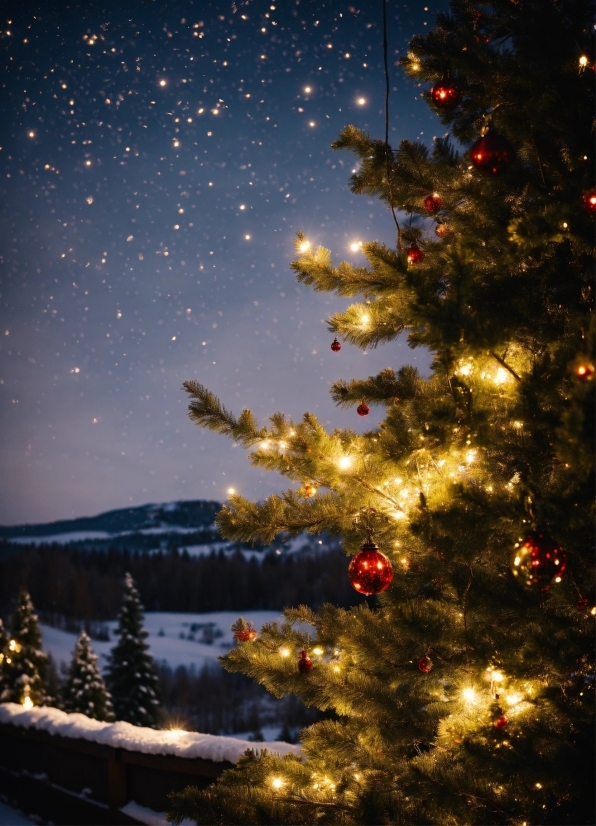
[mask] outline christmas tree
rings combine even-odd
[[[157,727],[159,714],[158,681],[152,657],[148,652],[149,647],[145,641],[148,634],[144,627],[143,608],[131,574],[125,574],[123,605],[118,617],[118,625],[115,633],[120,639],[111,652],[106,674],[106,684],[111,695],[116,719],[126,721],[139,726]]]
[[[112,721],[114,717],[111,698],[107,690],[97,664],[98,656],[93,652],[90,639],[86,632],[82,630],[77,641],[62,692],[63,706],[64,710],[70,712],[79,712],[98,720],[107,721]]]
[[[30,596],[26,591],[22,591],[11,621],[11,635],[2,665],[2,693],[0,697],[1,702],[20,703],[27,707],[44,704],[46,700],[46,690],[47,656],[42,650],[42,637],[38,622]]]
[[[436,139],[432,148],[404,140],[396,150],[353,127],[346,128],[334,148],[351,150],[358,160],[351,191],[384,200],[398,228],[396,249],[374,241],[362,246],[369,266],[333,265],[330,253],[299,235],[293,268],[299,281],[317,290],[360,299],[330,319],[329,330],[344,342],[365,349],[406,336],[411,347],[426,347],[434,356],[428,377],[407,366],[364,379],[337,382],[331,392],[336,403],[366,416],[372,404],[384,411],[381,425],[364,433],[338,429],[330,433],[310,413],[297,423],[278,413],[260,427],[249,410],[236,417],[202,384],[187,382],[192,421],[228,436],[249,450],[252,464],[284,474],[294,486],[257,504],[235,494],[217,517],[222,534],[232,540],[270,542],[277,534],[327,530],[343,537],[353,586],[363,594],[379,594],[376,605],[344,610],[326,604],[317,614],[305,606],[285,610],[285,624],[264,626],[257,640],[243,640],[222,660],[225,668],[252,676],[277,697],[293,693],[330,715],[302,732],[303,758],[249,754],[214,786],[173,796],[173,822],[188,816],[200,823],[375,824],[594,824],[594,411],[593,218],[596,208],[594,189],[592,3],[582,0],[454,0],[428,35],[415,37],[401,65],[409,76],[427,85],[426,99],[453,137]]]
[[[4,677],[4,661],[8,653],[8,649],[9,639],[2,619],[0,619],[0,699],[5,688]]]

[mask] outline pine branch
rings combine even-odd
[[[224,407],[216,396],[199,382],[192,380],[183,383],[183,387],[194,400],[189,404],[189,417],[194,423],[230,437],[245,447],[249,447],[266,435],[266,429],[259,430],[255,419],[249,410],[244,410],[238,419]]]
[[[376,376],[363,380],[355,380],[348,382],[341,380],[335,383],[331,389],[331,395],[337,406],[345,408],[350,407],[364,399],[368,402],[384,402],[411,399],[424,391],[424,384],[420,379],[416,368],[408,367],[402,367],[397,376],[391,368],[386,368]]]

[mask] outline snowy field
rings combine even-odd
[[[145,627],[149,634],[147,640],[152,655],[156,661],[165,663],[172,668],[182,665],[188,667],[194,665],[198,671],[206,663],[213,663],[233,646],[234,642],[231,626],[240,615],[236,612],[186,613],[148,612],[145,616]],[[43,644],[44,650],[51,653],[57,665],[70,662],[77,635],[42,624]],[[273,611],[250,611],[243,614],[244,618],[253,623],[258,631],[264,623],[283,620],[281,613]],[[100,656],[100,667],[105,667],[107,657],[116,640],[113,633],[116,626],[116,620],[108,623],[111,638],[111,642],[92,641],[93,650]]]

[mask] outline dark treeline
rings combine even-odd
[[[246,559],[242,553],[213,552],[209,555],[193,557],[183,550],[175,549],[148,554],[138,554],[119,549],[82,551],[59,545],[13,545],[0,542],[0,613],[6,615],[11,609],[15,596],[23,588],[28,590],[38,611],[48,617],[54,615],[90,622],[99,622],[115,618],[121,606],[123,574],[130,571],[136,583],[147,611],[187,612],[273,610],[303,603],[316,609],[326,601],[346,607],[364,601],[350,586],[346,573],[347,558],[340,548],[299,555],[279,555],[268,553],[262,557]]]
[[[161,694],[163,723],[165,727],[179,727],[206,733],[229,735],[241,733],[257,740],[262,738],[262,729],[266,727],[277,728],[276,738],[296,743],[300,729],[326,716],[314,708],[307,708],[298,697],[292,695],[279,699],[274,698],[259,684],[241,674],[232,674],[215,665],[205,665],[201,669],[189,668],[183,666],[173,669],[161,662],[157,666]]]

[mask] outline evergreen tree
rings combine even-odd
[[[441,14],[429,35],[415,37],[402,65],[410,77],[431,85],[426,97],[460,146],[440,137],[430,152],[420,143],[402,142],[397,150],[353,127],[346,128],[334,148],[351,150],[360,162],[350,188],[412,216],[405,225],[399,222],[396,250],[374,241],[362,246],[369,266],[332,265],[330,253],[298,235],[297,279],[317,290],[363,299],[330,319],[330,332],[363,349],[394,340],[405,330],[411,347],[426,346],[434,358],[427,378],[410,366],[335,385],[331,394],[340,407],[378,405],[385,417],[367,432],[326,431],[311,413],[296,423],[277,413],[261,428],[248,410],[237,419],[199,382],[188,382],[191,418],[251,449],[252,464],[277,471],[301,486],[256,504],[234,495],[217,519],[224,537],[269,542],[277,533],[327,529],[343,536],[354,585],[369,593],[388,585],[375,608],[286,609],[286,624],[265,626],[258,640],[242,642],[224,658],[224,667],[253,676],[276,696],[295,693],[308,704],[336,715],[302,731],[303,758],[249,755],[211,787],[174,796],[174,822],[190,816],[200,823],[575,824],[594,824],[594,348],[592,216],[596,210],[594,183],[592,5],[589,0],[452,0],[450,14]],[[393,567],[372,548],[358,549],[372,537]],[[380,569],[363,566],[370,557]],[[297,624],[313,626],[308,635]]]
[[[157,727],[159,714],[158,681],[153,660],[148,652],[149,647],[145,641],[148,634],[144,627],[143,608],[131,574],[126,574],[124,584],[124,594],[122,608],[118,616],[118,625],[115,633],[120,639],[111,652],[106,673],[106,684],[111,694],[116,719],[126,721],[139,726]]]
[[[22,591],[11,621],[11,636],[3,663],[3,681],[1,701],[25,704],[42,705],[46,702],[47,655],[42,651],[42,637],[38,622],[30,596],[26,591]]]
[[[63,706],[64,710],[70,712],[80,712],[92,718],[103,721],[112,721],[114,717],[111,698],[107,690],[97,664],[98,656],[93,652],[90,639],[86,632],[82,630],[77,641],[62,692]]]

